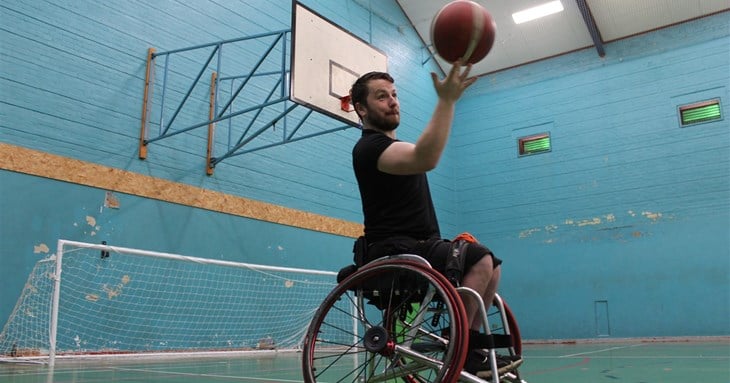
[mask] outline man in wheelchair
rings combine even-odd
[[[438,99],[430,120],[414,144],[396,139],[396,129],[400,122],[400,106],[393,78],[387,73],[371,72],[360,77],[353,85],[351,91],[352,104],[362,123],[362,136],[353,148],[353,166],[360,190],[364,216],[364,235],[356,243],[356,265],[361,266],[375,259],[396,254],[416,254],[426,259],[433,268],[443,273],[455,283],[472,289],[480,295],[486,307],[491,305],[498,287],[501,261],[488,248],[471,239],[460,259],[461,270],[447,270],[451,264],[447,260],[455,254],[451,241],[442,239],[430,192],[426,173],[435,168],[440,159],[450,133],[456,104],[465,90],[478,79],[469,76],[471,65],[463,66],[458,60],[442,81],[432,72],[432,80]],[[470,299],[464,299],[469,326],[469,352],[464,369],[473,374],[490,370],[490,365],[477,340],[482,322],[478,312],[479,304]],[[497,360],[499,364],[514,362]]]

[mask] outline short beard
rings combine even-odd
[[[393,131],[394,130],[399,126],[398,122],[395,123],[389,122],[384,119],[378,118],[376,118],[368,121],[370,126],[378,130],[385,132]]]

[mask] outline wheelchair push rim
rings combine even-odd
[[[467,354],[468,340],[466,336],[467,320],[463,304],[454,288],[443,275],[420,262],[406,259],[371,264],[361,268],[345,279],[331,291],[313,317],[304,339],[302,367],[305,382],[310,383],[327,381],[360,382],[438,382],[453,383],[458,380]]]

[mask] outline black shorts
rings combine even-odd
[[[394,237],[394,238],[373,243],[368,245],[368,250],[364,261],[368,262],[382,257],[401,254],[413,254],[418,255],[426,259],[431,265],[435,269],[443,273],[446,267],[446,259],[450,255],[452,242],[448,240],[440,239],[417,240],[409,237]],[[467,250],[464,262],[464,271],[468,270],[485,256],[490,255],[493,260],[493,264],[496,269],[503,261],[498,258],[485,246],[479,243],[470,243]]]

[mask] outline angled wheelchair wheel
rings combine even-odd
[[[466,316],[463,304],[455,289],[443,276],[426,264],[409,259],[388,259],[367,264],[345,279],[327,296],[311,321],[304,340],[302,365],[305,382],[398,382],[419,383],[436,382],[453,383],[458,380],[466,357],[468,344]]]
[[[521,356],[522,354],[522,349],[521,336],[518,324],[516,319],[512,311],[508,305],[506,301],[503,300],[504,312],[506,319],[507,317],[510,339],[511,337],[514,355]]]

